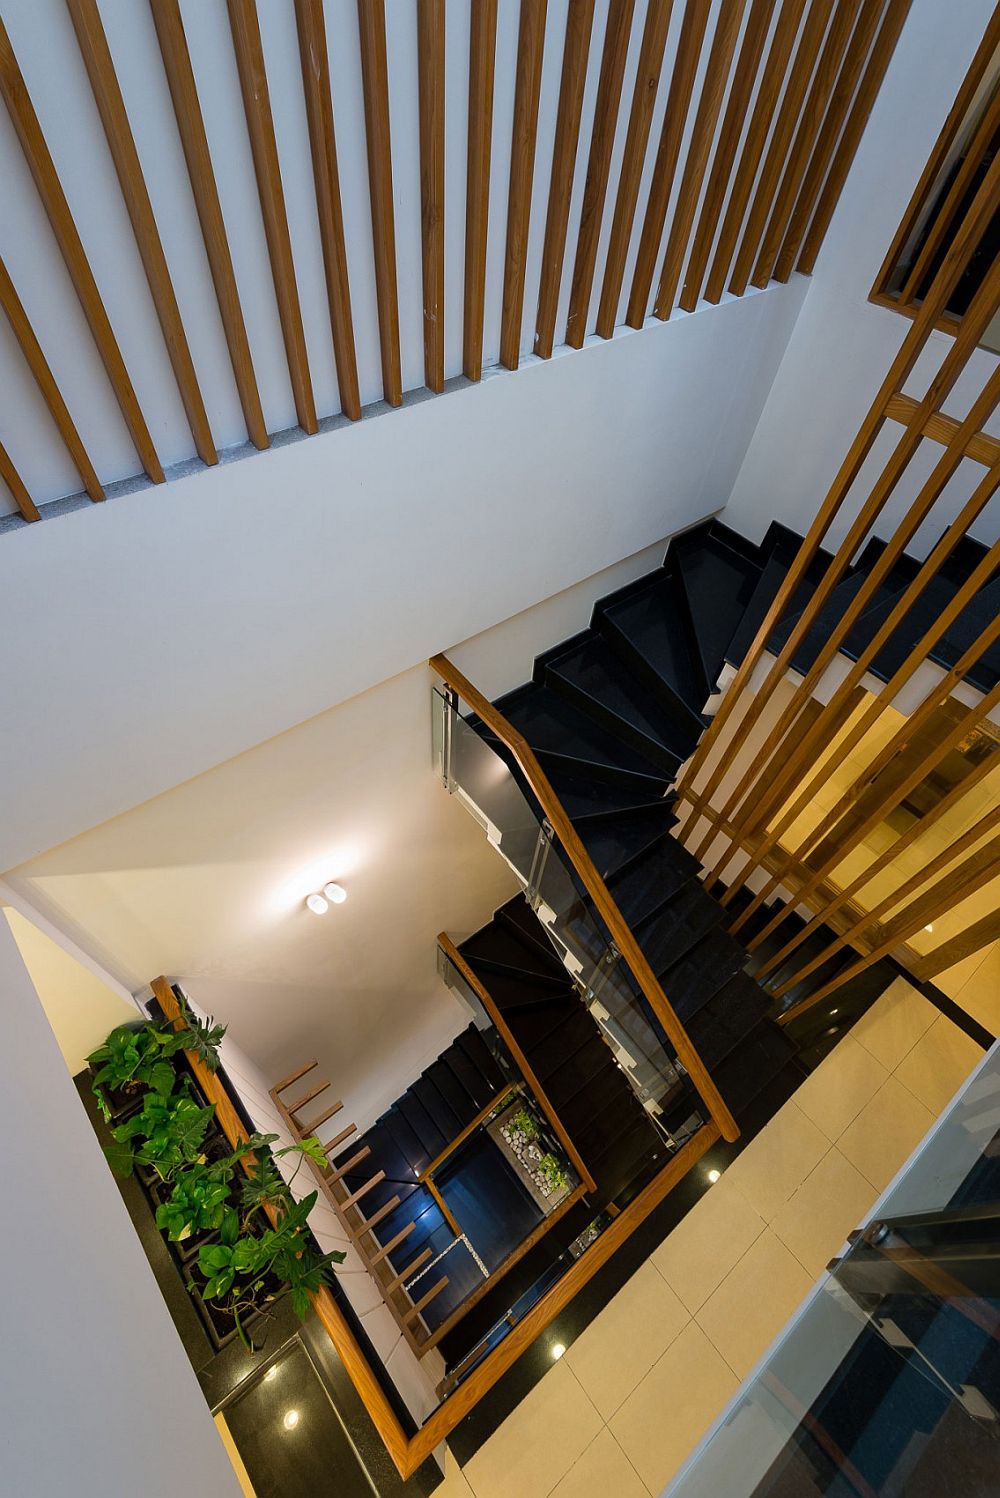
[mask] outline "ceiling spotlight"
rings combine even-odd
[[[320,894],[315,893],[308,896],[305,902],[309,910],[320,916],[328,910],[328,901]]]
[[[712,1169],[708,1171],[707,1176],[709,1183],[714,1184],[720,1179],[720,1171],[717,1169]]]
[[[324,887],[323,894],[326,896],[327,900],[334,904],[341,904],[347,899],[347,892],[342,886],[334,882],[329,882]]]

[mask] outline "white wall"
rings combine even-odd
[[[939,0],[915,0],[818,261],[803,307],[734,488],[724,518],[758,540],[773,517],[803,531],[813,517],[911,324],[905,316],[867,301],[883,260],[994,8],[990,0],[964,0],[957,6]],[[932,545],[982,475],[982,467],[965,462],[910,550],[919,555]],[[883,536],[890,534],[943,449],[926,441],[875,529]],[[888,422],[830,534],[838,542],[903,428]],[[945,406],[952,415],[963,417],[997,358],[980,350]],[[937,332],[905,388],[922,398],[928,381],[954,340]],[[995,497],[972,533],[990,544],[1000,533],[1000,504]],[[1000,432],[996,417],[988,429]]]
[[[0,614],[8,644],[0,662],[0,782],[17,787],[0,825],[0,868],[10,867],[411,666],[453,641],[467,638],[719,508],[729,492],[796,315],[803,281],[604,342],[339,430],[16,531],[0,544]]]
[[[3,1414],[2,1486],[5,1493],[44,1498],[134,1498],[175,1498],[178,1493],[238,1498],[239,1488],[198,1385],[6,923],[0,921],[0,987],[4,996],[4,1043],[0,1057],[0,1134],[6,1142],[4,1177],[4,1231],[0,1238],[0,1275],[6,1288],[0,1385]]]

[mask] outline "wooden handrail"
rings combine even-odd
[[[484,985],[446,933],[439,933],[438,945],[478,998],[504,1041],[521,1073],[560,1140],[575,1169],[589,1191],[597,1191],[596,1182],[583,1161],[537,1077],[495,1002]]]
[[[432,657],[428,664],[465,701],[513,755],[571,863],[610,932],[613,940],[632,972],[725,1140],[733,1143],[739,1136],[740,1130],[662,988],[640,946],[586,850],[576,830],[526,740],[444,654]]]

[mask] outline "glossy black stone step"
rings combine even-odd
[[[346,1179],[354,1180],[358,1185],[382,1169],[391,1182],[412,1185],[416,1184],[416,1174],[398,1140],[385,1121],[380,1119],[368,1129],[361,1139],[354,1142],[338,1156],[335,1163],[339,1168],[364,1147],[370,1148],[371,1153]]]
[[[396,1109],[412,1130],[429,1162],[438,1156],[450,1141],[451,1135],[447,1134],[435,1123],[411,1088],[397,1100]]]
[[[627,743],[673,778],[687,752],[684,738],[668,715],[658,710],[645,687],[638,681],[598,631],[589,630],[570,645],[546,658],[542,667],[545,682],[601,727]]]
[[[803,537],[778,522],[772,522],[761,546],[764,562],[763,571],[746,608],[742,619],[727,648],[726,658],[733,666],[741,664],[798,553]],[[783,619],[791,619],[801,612],[832,559],[830,552],[820,549],[807,568],[791,599],[782,612]]]
[[[772,1006],[767,996],[756,982],[744,973],[737,973],[691,1019],[688,1029],[691,1039],[706,1065],[711,1069],[737,1048],[758,1023],[768,1015]]]
[[[664,794],[658,788],[651,793],[645,778],[640,786],[630,786],[593,779],[582,779],[550,766],[546,772],[563,808],[574,822],[615,816],[625,811],[640,810],[653,806],[664,809],[667,815],[673,799],[670,793]]]
[[[476,963],[477,970],[488,985],[490,973],[516,981],[527,982],[550,992],[563,994],[572,992],[572,985],[564,969],[561,974],[550,974],[528,966],[528,962],[533,960],[526,954],[524,963],[516,967],[497,962],[489,958],[477,956]]]
[[[671,779],[651,765],[644,771],[620,767],[607,760],[597,761],[532,745],[534,755],[550,782],[557,788],[557,782],[565,778],[575,781],[591,779],[597,784],[607,786],[609,794],[616,794],[622,791],[631,792],[636,799],[648,800],[664,793]],[[488,732],[483,732],[484,740],[493,751],[506,758],[520,786],[528,793],[527,798],[541,821],[542,809],[519,769],[507,755],[502,743]]]
[[[722,923],[725,913],[720,905],[706,893],[699,879],[690,879],[667,901],[641,922],[634,923],[634,932],[653,971],[658,972],[675,963],[692,947]]]
[[[411,1175],[418,1176],[423,1172],[434,1157],[430,1151],[423,1143],[405,1117],[397,1103],[381,1116],[380,1122],[390,1136],[406,1161]],[[356,1142],[338,1158],[338,1163],[349,1157],[350,1153],[358,1151]]]
[[[931,653],[931,658],[946,669],[951,669],[1000,613],[1000,580],[995,580],[977,593],[948,631],[944,639]],[[983,693],[991,691],[1000,679],[1000,642],[995,642],[965,674],[965,680]]]
[[[753,1100],[782,1069],[795,1054],[795,1045],[774,1023],[764,1019],[717,1068],[713,1078],[723,1098],[737,1119]]]
[[[697,942],[682,956],[656,973],[662,988],[678,1016],[685,1022],[701,1007],[735,974],[741,970],[746,960],[746,953],[740,942],[727,932],[715,928]]]
[[[493,1094],[501,1090],[505,1084],[505,1079],[498,1063],[475,1025],[471,1025],[459,1035],[454,1043],[465,1055],[469,1061],[479,1072]]]
[[[608,882],[608,888],[629,925],[636,925],[678,894],[684,885],[698,877],[700,866],[696,858],[673,836],[668,835],[622,867]]]
[[[448,1048],[442,1058],[459,1083],[473,1100],[477,1111],[487,1106],[498,1090],[494,1081],[486,1077],[469,1059],[465,1051],[457,1043]]]
[[[599,1092],[599,1085],[594,1082],[604,1072],[615,1067],[611,1052],[592,1023],[592,1036],[586,1043],[570,1055],[555,1059],[555,1064],[549,1070],[550,1058],[539,1058],[542,1070],[537,1073],[557,1112],[575,1093],[585,1088],[596,1087],[595,1098]]]
[[[723,544],[760,570],[767,556],[766,546],[773,531],[777,529],[787,530],[776,522],[772,523],[764,544],[754,542],[726,524],[716,515],[704,527],[709,536]],[[693,536],[702,527],[698,527],[683,533],[679,540]]]
[[[865,583],[865,575],[859,572],[849,572],[835,587],[820,609],[818,616],[805,635],[797,644],[791,658],[791,665],[801,674],[805,674],[810,668],[835,627],[839,624],[845,612]],[[768,649],[776,655],[784,648],[799,620],[799,614],[788,612],[769,637]],[[884,594],[873,599],[873,603],[882,601]]]
[[[518,933],[495,920],[462,942],[460,950],[468,962],[488,961],[509,969],[521,969],[527,974],[537,974],[545,979],[558,978],[565,980],[565,973],[561,971],[558,962],[552,963],[541,950],[536,954],[525,943]]]
[[[546,982],[536,983],[529,977],[520,978],[503,974],[495,969],[489,970],[478,960],[470,960],[470,965],[474,970],[499,1011],[508,1022],[523,1009],[553,1009],[558,1012],[575,1002],[574,990],[568,979],[559,989],[555,989]]]
[[[626,1091],[608,1090],[608,1096],[597,1109],[591,1099],[584,1099],[587,1109],[583,1116],[575,1119],[572,1128],[567,1118],[563,1118],[564,1125],[585,1163],[589,1164],[591,1158],[598,1158],[609,1142],[619,1138],[635,1125],[636,1115],[642,1112],[639,1102],[626,1083]]]
[[[739,625],[760,579],[762,569],[733,549],[719,537],[710,532],[704,536],[683,535],[670,545],[693,625],[701,667],[710,691],[714,689],[731,640]]]
[[[939,576],[931,581],[905,615],[871,663],[869,669],[886,682],[903,662],[952,599],[956,591],[956,585],[952,579]],[[857,629],[852,631],[844,645],[844,652],[856,660],[888,618],[896,602],[886,602],[877,610],[872,610],[862,640]]]
[[[422,1106],[444,1137],[447,1144],[459,1133],[464,1125],[461,1117],[451,1107],[427,1076],[423,1075],[415,1080],[408,1089],[411,1094]]]
[[[459,1082],[452,1071],[448,1068],[443,1059],[439,1058],[424,1071],[423,1076],[433,1085],[460,1122],[462,1129],[475,1117],[478,1109],[473,1097]]]
[[[608,732],[547,686],[537,683],[529,683],[498,699],[496,706],[524,736],[536,753],[546,752],[592,765],[591,776],[599,770],[619,772],[626,771],[635,776],[666,779],[658,766],[614,734]]]
[[[663,802],[663,809],[657,804],[619,813],[605,818],[582,820],[576,824],[578,832],[601,877],[607,880],[624,867],[641,852],[658,844],[668,833],[676,818],[669,805]]]
[[[654,575],[638,590],[611,602],[597,605],[594,623],[637,678],[644,683],[684,736],[674,747],[692,749],[704,726],[700,715],[707,695],[700,665],[694,660],[686,623],[686,602],[678,581],[663,571]]]
[[[639,1117],[629,1128],[627,1132],[608,1143],[608,1147],[593,1163],[587,1162],[598,1184],[599,1195],[606,1203],[625,1191],[640,1172],[655,1163],[661,1163],[667,1148],[645,1117]]]
[[[562,965],[555,953],[542,925],[529,906],[523,895],[518,895],[497,911],[495,921],[521,942],[542,971],[549,971],[556,975],[563,974]]]
[[[592,1025],[581,1003],[575,1000],[571,1005],[553,1006],[543,1009],[523,1009],[512,1012],[508,1021],[515,1040],[533,1070],[539,1058],[552,1058],[554,1064],[561,1053],[584,1044],[590,1037]]]

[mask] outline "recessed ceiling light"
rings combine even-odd
[[[309,910],[320,916],[328,910],[328,901],[320,894],[315,893],[308,896],[305,902]]]
[[[334,904],[341,904],[347,899],[347,891],[340,885],[334,882],[325,884],[323,893],[330,902]]]
[[[708,1181],[713,1184],[719,1180],[721,1172],[717,1169],[712,1169],[708,1171],[707,1176]]]

